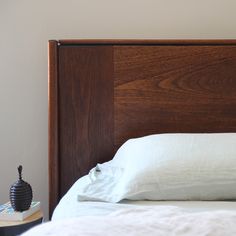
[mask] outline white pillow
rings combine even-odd
[[[219,200],[236,199],[236,133],[223,133],[215,134],[167,134],[153,135],[129,140],[121,146],[112,160],[106,163],[97,165],[97,167],[92,169],[89,174],[90,182],[78,193],[78,200],[90,200],[114,202],[118,202],[123,199],[140,200]]]

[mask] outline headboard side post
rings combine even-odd
[[[50,40],[48,44],[48,99],[49,97],[48,104],[48,122],[49,120],[48,126],[49,138],[48,142],[49,148],[48,147],[49,175],[49,217],[51,218],[52,213],[54,209],[58,202],[59,190],[59,165],[58,156],[59,152],[58,147],[59,149],[58,140],[58,123],[59,125],[58,118],[58,42],[54,40]]]

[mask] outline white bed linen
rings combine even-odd
[[[170,201],[131,201],[125,200],[120,203],[93,202],[89,201],[83,201],[79,202],[77,199],[77,193],[79,188],[88,181],[87,175],[76,182],[62,199],[56,208],[53,214],[52,219],[53,221],[58,220],[86,216],[103,216],[119,210],[124,210],[133,209],[137,206],[175,206],[180,207],[187,212],[215,211],[218,210],[231,210],[236,211],[236,202],[232,201]]]
[[[159,206],[149,207],[145,207],[135,207],[131,209],[122,210],[103,216],[90,216],[80,217],[64,220],[60,220],[38,226],[25,233],[24,236],[62,236],[73,236],[77,235],[84,236],[88,235],[99,236],[104,236],[108,235],[117,236],[125,235],[136,236],[156,235],[161,236],[165,236],[169,235],[176,236],[205,236],[236,236],[236,211],[224,211],[186,212],[181,208],[170,206]]]
[[[235,186],[236,172],[236,133],[173,133],[171,134],[159,134],[130,139],[123,144],[116,153],[113,159],[102,164],[99,164],[89,172],[90,180],[86,186],[78,192],[78,199],[80,200],[95,201],[93,200],[117,203],[124,199],[135,200],[168,200],[172,201],[179,200],[216,200],[214,201],[236,199],[236,190]]]
[[[37,226],[27,232],[22,236],[74,236],[78,235],[83,236],[87,236],[91,235],[98,236],[107,236],[105,235],[119,236],[123,235],[138,236],[152,235],[165,236],[169,235],[176,236],[201,236],[205,235],[212,236],[236,236],[236,202],[226,202],[222,201],[218,202],[212,201],[196,201],[192,202],[186,201],[126,201],[119,203],[91,202],[79,202],[77,199],[77,190],[87,181],[86,176],[76,182],[60,202],[56,208],[53,215],[53,221]]]

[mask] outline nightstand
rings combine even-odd
[[[22,221],[0,221],[0,236],[15,236],[20,234],[41,223],[42,223],[43,218],[43,214],[42,211],[38,211],[24,220]]]

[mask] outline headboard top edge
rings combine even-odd
[[[55,41],[60,45],[79,45],[77,44],[84,45],[227,45],[231,46],[232,45],[236,45],[236,39],[63,39],[61,40],[49,40],[51,41]]]

